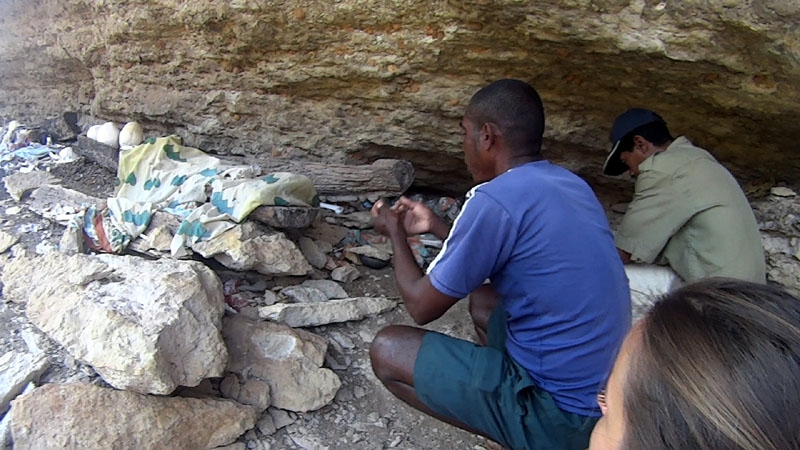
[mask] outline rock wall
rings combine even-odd
[[[269,153],[281,157],[338,162],[370,161],[382,157],[408,158],[418,167],[418,183],[464,188],[467,175],[461,160],[458,121],[472,92],[493,79],[510,76],[531,82],[543,95],[548,115],[547,147],[553,155],[569,154],[570,161],[599,168],[607,148],[608,129],[614,116],[630,106],[647,106],[660,111],[676,133],[690,136],[744,176],[796,182],[800,163],[800,26],[800,4],[795,0],[736,1],[732,0],[547,0],[532,2],[513,0],[331,0],[235,0],[228,2],[161,0],[0,0],[0,118],[35,121],[70,111],[116,121],[139,120],[150,133],[177,132],[191,145],[225,154]]]

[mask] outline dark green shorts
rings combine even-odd
[[[550,394],[537,387],[526,370],[517,364],[505,351],[505,312],[498,307],[491,316],[487,332],[488,346],[482,346],[434,332],[425,333],[414,367],[414,385],[417,396],[428,406],[439,414],[452,418],[482,432],[507,448],[514,449],[558,450],[563,449],[583,450],[587,448],[590,434],[597,419],[567,412],[559,409]]]

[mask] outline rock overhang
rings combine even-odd
[[[771,178],[795,183],[800,165],[800,125],[800,31],[794,26],[800,19],[800,6],[790,0],[744,5],[732,1],[687,2],[608,0],[565,2],[476,1],[472,2],[378,1],[303,2],[287,0],[269,7],[246,1],[231,4],[109,1],[100,3],[72,0],[33,7],[24,2],[12,2],[5,16],[5,23],[29,23],[28,27],[4,27],[0,34],[0,117],[40,119],[69,110],[119,121],[138,120],[151,130],[182,134],[189,145],[224,154],[270,153],[275,156],[316,161],[363,162],[385,157],[409,159],[416,165],[418,186],[450,185],[452,191],[462,191],[470,184],[461,158],[458,122],[470,97],[479,87],[497,78],[512,77],[528,81],[541,92],[548,117],[545,153],[598,172],[607,148],[608,130],[615,116],[630,106],[644,106],[659,111],[675,134],[685,134],[717,156],[741,178]]]

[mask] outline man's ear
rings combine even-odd
[[[498,134],[497,125],[491,122],[486,122],[481,126],[478,143],[479,143],[479,150],[484,151],[490,149],[494,144],[496,140]]]
[[[639,150],[643,151],[644,153],[647,149],[647,145],[650,143],[646,139],[639,135],[635,135],[633,138],[633,146],[632,151]]]

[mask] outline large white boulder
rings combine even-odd
[[[52,252],[43,257],[20,257],[7,264],[3,273],[4,295],[7,300],[26,304],[26,314],[32,323],[64,347],[74,357],[90,365],[112,386],[142,393],[169,394],[179,385],[196,386],[205,378],[221,376],[227,361],[227,351],[220,333],[224,304],[222,288],[217,276],[200,262],[169,260],[150,261],[134,257],[110,255],[68,255]]]
[[[61,449],[89,450],[94,449],[214,449],[230,443],[256,425],[256,412],[250,407],[226,400],[149,396],[127,391],[108,389],[86,384],[48,384],[18,398],[11,405],[11,428],[15,450]]]

